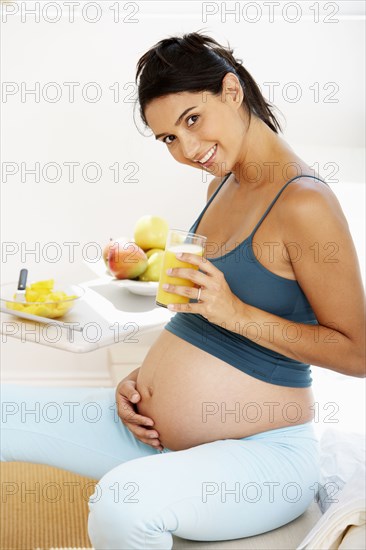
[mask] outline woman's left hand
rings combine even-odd
[[[201,315],[211,322],[218,325],[230,323],[231,324],[237,313],[239,308],[239,304],[243,305],[241,301],[232,293],[229,286],[226,281],[223,273],[213,265],[210,261],[195,254],[184,253],[175,255],[180,261],[190,263],[197,266],[200,271],[190,268],[175,268],[167,271],[168,276],[177,277],[190,280],[197,286],[193,287],[173,285],[163,285],[163,289],[167,292],[188,297],[195,300],[199,299],[198,303],[176,304],[172,304],[168,305],[168,309],[174,311],[184,313],[193,313]]]

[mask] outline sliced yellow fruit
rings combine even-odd
[[[20,311],[24,309],[24,308],[23,304],[14,302],[6,302],[6,307],[9,309],[18,310]]]
[[[69,295],[63,291],[53,291],[54,283],[54,278],[33,283],[29,286],[26,287],[25,298],[27,302],[6,302],[7,308],[17,311],[21,311],[35,315],[50,318],[55,318],[60,317],[72,308],[77,295]],[[17,294],[14,294],[14,301]]]
[[[47,297],[47,301],[61,301],[67,299],[68,297],[66,293],[62,291],[56,291],[58,292],[53,292],[48,294]]]
[[[54,286],[54,279],[48,279],[50,280],[45,280],[37,282],[31,284],[30,287],[32,290],[43,289],[45,289],[52,290]]]
[[[27,302],[34,302],[38,301],[39,294],[40,293],[35,290],[31,290],[28,286],[26,289],[25,296]]]

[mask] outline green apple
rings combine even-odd
[[[163,264],[164,250],[160,250],[157,252],[152,253],[148,259],[147,266],[146,270],[138,276],[138,280],[146,282],[151,281],[158,282],[159,280]]]
[[[134,240],[139,247],[146,251],[154,248],[165,249],[166,240],[169,227],[166,220],[157,216],[145,215],[138,220],[134,229]]]
[[[147,257],[149,258],[153,253],[159,252],[163,252],[165,251],[159,248],[153,248],[151,249],[150,249],[145,252]]]

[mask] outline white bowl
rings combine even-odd
[[[158,288],[158,282],[148,281],[149,282],[131,280],[127,279],[118,280],[118,285],[129,290],[131,293],[144,296],[156,296]]]
[[[51,319],[55,319],[63,316],[73,308],[75,304],[84,294],[85,290],[78,285],[64,284],[55,281],[53,292],[62,291],[71,297],[59,300],[17,302],[14,297],[17,287],[17,282],[13,282],[5,284],[0,287],[0,300],[1,310],[22,317],[24,313]]]

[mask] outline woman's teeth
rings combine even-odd
[[[198,161],[199,162],[202,164],[206,163],[213,155],[215,152],[217,148],[217,145],[216,145],[212,147],[203,158]]]

